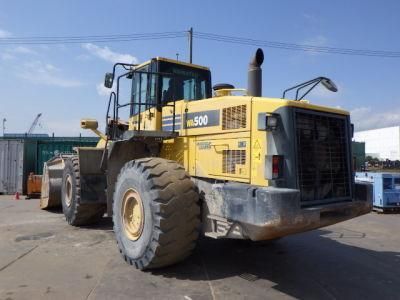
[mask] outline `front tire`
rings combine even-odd
[[[101,204],[81,204],[81,198],[80,194],[81,188],[80,182],[79,159],[77,156],[73,156],[65,161],[65,166],[63,172],[61,195],[62,208],[67,222],[71,225],[76,226],[89,225],[98,222],[103,217],[105,210],[105,206]]]
[[[120,252],[126,261],[137,268],[142,269],[159,268],[174,264],[186,258],[194,248],[198,235],[200,220],[200,211],[198,203],[199,196],[196,187],[182,166],[173,161],[166,160],[161,158],[145,158],[131,161],[125,164],[121,170],[116,183],[113,206],[113,216],[114,230]]]

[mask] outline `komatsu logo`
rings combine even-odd
[[[213,126],[218,126],[219,124],[219,110],[211,110],[209,111],[204,111],[191,113],[187,113],[185,117],[185,121],[184,124],[185,128],[197,128]]]

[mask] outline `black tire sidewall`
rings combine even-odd
[[[65,164],[65,167],[63,172],[62,185],[62,200],[61,198],[63,212],[68,222],[71,222],[74,217],[75,212],[77,204],[77,181],[76,176],[72,162],[68,159]],[[66,179],[68,175],[71,177],[72,188],[72,192],[71,205],[67,206],[65,199],[66,191],[66,184],[65,186]]]
[[[138,168],[129,168],[120,177],[120,179],[117,184],[114,196],[113,213],[114,228],[116,237],[120,246],[124,253],[132,259],[140,259],[146,252],[146,250],[152,240],[154,222],[151,207],[151,203],[152,201],[150,188],[146,180],[142,180],[146,173],[140,173]],[[121,211],[124,193],[129,189],[135,189],[140,195],[142,202],[144,214],[144,226],[140,237],[134,241],[129,239],[126,235],[123,227]]]

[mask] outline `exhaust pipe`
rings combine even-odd
[[[262,49],[258,48],[254,56],[250,62],[248,72],[248,86],[247,93],[249,96],[260,97],[262,96],[262,71],[261,66],[264,60],[264,54]]]

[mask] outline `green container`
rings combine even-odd
[[[99,137],[49,137],[25,136],[24,138],[12,137],[4,138],[0,137],[0,141],[9,141],[18,140],[23,142],[23,155],[22,188],[23,194],[26,194],[26,184],[29,174],[32,173],[41,175],[43,171],[43,167],[44,163],[54,156],[60,153],[73,153],[73,147],[95,147],[99,140]],[[13,172],[17,172],[19,170],[13,170]]]
[[[358,171],[362,170],[361,169],[365,164],[365,142],[354,142],[353,140],[352,145],[352,152],[354,161],[355,169]]]
[[[38,140],[37,142],[36,167],[35,165],[36,174],[43,174],[43,167],[44,163],[54,156],[63,153],[74,153],[73,148],[78,147],[95,147],[99,139],[97,138],[83,138],[79,139],[70,140],[72,139],[56,140],[52,139],[46,140]]]

